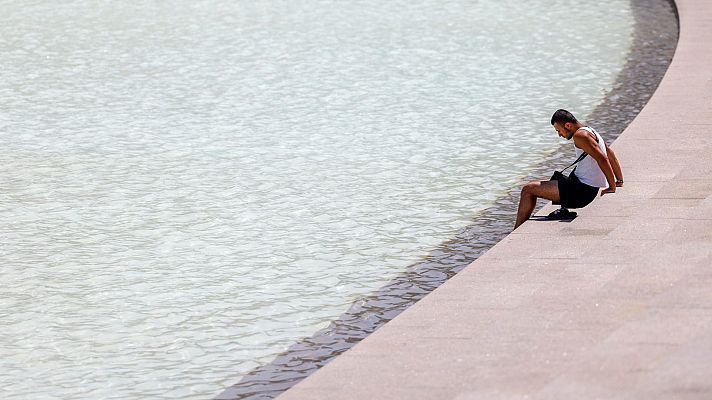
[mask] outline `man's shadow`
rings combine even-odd
[[[575,219],[578,217],[574,217],[565,219],[550,219],[545,216],[533,216],[529,218],[531,219],[530,220],[540,221],[549,222],[570,223]]]
[[[558,209],[545,216],[531,216],[530,220],[540,221],[559,222],[571,223],[578,216],[577,212],[571,211],[566,208],[562,207]]]

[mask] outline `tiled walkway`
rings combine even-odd
[[[616,194],[605,196],[579,212],[579,218],[570,223],[530,221],[438,289],[334,361],[280,396],[279,400],[314,399],[712,399],[712,0],[676,0],[680,15],[680,37],[676,55],[655,96],[613,145],[623,165],[626,185]],[[549,205],[540,214],[554,210]]]

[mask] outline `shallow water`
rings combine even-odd
[[[0,190],[1,289],[0,390],[4,398],[204,398],[215,394],[302,337],[311,335],[348,309],[354,299],[376,290],[453,236],[508,190],[560,141],[547,122],[553,109],[565,106],[585,118],[611,89],[632,42],[633,21],[627,0],[592,3],[521,1],[448,2],[298,2],[147,2],[131,6],[91,1],[6,3],[0,21],[0,54],[4,60],[0,80]],[[588,29],[574,31],[561,22],[573,7]],[[574,45],[584,57],[564,57]]]

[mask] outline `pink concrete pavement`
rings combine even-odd
[[[712,0],[676,0],[680,16],[680,39],[673,62],[655,95],[613,146],[623,163],[626,186],[613,195],[605,196],[579,212],[579,218],[570,223],[529,221],[439,288],[335,360],[280,396],[279,400],[322,399],[712,399]],[[540,214],[548,213],[554,208],[547,206]]]

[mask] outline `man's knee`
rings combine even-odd
[[[522,191],[521,190],[522,195],[533,195],[540,184],[538,181],[532,181],[523,186]]]

